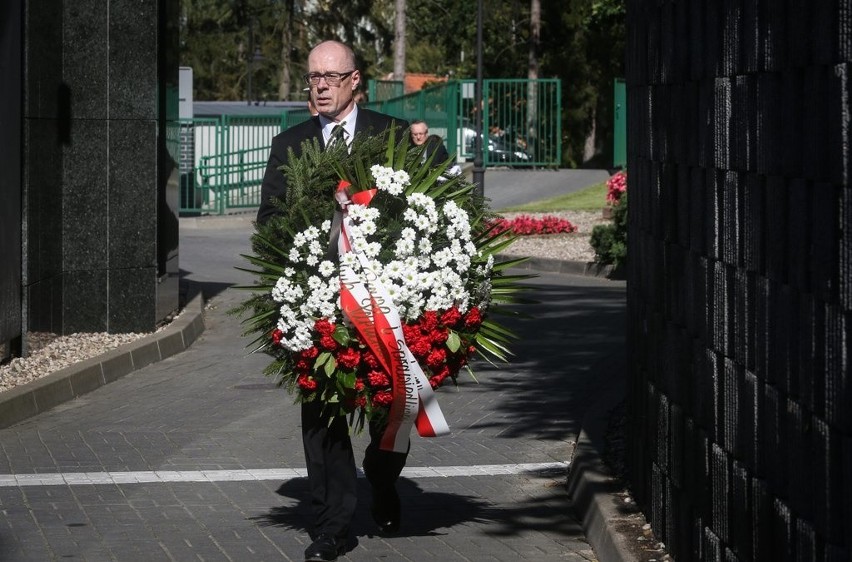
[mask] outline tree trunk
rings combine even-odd
[[[405,75],[406,53],[406,0],[395,0],[396,11],[395,24],[394,55],[394,80],[400,81],[404,81]]]
[[[582,160],[584,164],[590,161],[596,155],[596,106],[592,106],[590,110],[591,114],[591,127],[587,135],[585,140]]]
[[[282,34],[281,62],[280,66],[279,77],[278,100],[283,101],[288,100],[291,92],[292,83],[291,76],[291,59],[293,36],[294,0],[287,0],[286,7],[285,21],[283,25]]]
[[[536,160],[537,146],[537,125],[538,120],[537,111],[537,80],[539,76],[539,69],[538,54],[540,43],[541,17],[541,9],[540,0],[531,0],[530,11],[530,33],[528,57],[528,90],[527,94],[526,149]]]

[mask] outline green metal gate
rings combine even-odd
[[[626,83],[624,79],[617,79],[614,82],[614,131],[613,164],[613,168],[626,168],[627,162],[627,108]]]
[[[486,109],[483,116],[484,165],[489,166],[534,167],[558,167],[561,163],[561,81],[557,79],[491,79],[483,81],[483,104]],[[371,102],[368,107],[408,120],[421,119],[427,122],[430,132],[442,136],[450,154],[456,153],[459,160],[472,160],[474,156],[476,121],[478,114],[475,102],[475,80],[450,81],[394,99]]]

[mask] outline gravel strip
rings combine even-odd
[[[523,215],[538,218],[546,216],[553,216],[565,219],[572,223],[578,229],[574,233],[533,236],[521,236],[508,248],[501,253],[508,255],[547,258],[559,260],[589,262],[594,261],[595,254],[589,242],[592,230],[596,225],[607,224],[612,222],[603,218],[602,211],[569,211],[565,212],[539,213],[504,213],[503,216],[508,219]]]
[[[79,362],[102,354],[148,335],[144,333],[111,334],[107,333],[78,333],[62,336],[41,332],[28,334],[30,353],[26,358],[15,358],[0,367],[0,393]],[[508,255],[540,257],[562,260],[590,262],[594,260],[594,252],[589,244],[589,237],[594,226],[608,223],[602,216],[602,212],[590,211],[574,211],[569,212],[537,213],[506,213],[502,215],[509,219],[521,215],[534,217],[553,216],[566,219],[579,229],[575,233],[537,236],[523,236],[502,253]]]
[[[50,333],[39,332],[27,334],[31,352],[27,357],[14,359],[0,367],[0,392],[16,387],[76,363],[102,354],[147,335],[143,333],[122,333],[118,334],[98,333],[78,333],[62,336]]]

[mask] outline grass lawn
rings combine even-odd
[[[502,209],[501,212],[523,212],[536,213],[577,210],[593,210],[598,211],[606,206],[606,198],[607,188],[606,183],[602,182],[573,193]]]

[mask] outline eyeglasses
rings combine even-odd
[[[338,72],[316,73],[308,73],[303,76],[306,83],[313,86],[318,85],[321,79],[325,79],[328,86],[336,87],[340,85],[340,83],[356,71],[354,70],[342,73]]]

